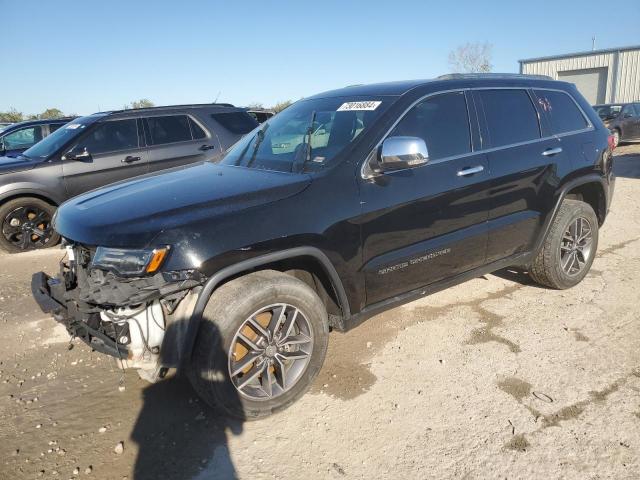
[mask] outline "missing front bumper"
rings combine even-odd
[[[32,275],[31,289],[34,298],[43,312],[52,314],[54,319],[65,326],[71,336],[79,338],[94,350],[119,359],[128,359],[129,351],[126,346],[118,345],[116,341],[98,329],[99,321],[95,316],[100,314],[89,314],[80,312],[74,303],[66,299],[65,295],[66,289],[64,284],[56,278],[52,278],[43,272],[39,272]],[[96,325],[92,326],[92,320]]]
[[[81,339],[94,350],[125,361],[126,366],[134,368],[147,368],[158,365],[164,367],[173,368],[182,366],[189,357],[191,343],[187,341],[188,334],[198,296],[202,290],[202,286],[191,281],[181,281],[180,286],[172,284],[154,294],[154,299],[139,304],[136,308],[147,305],[138,312],[145,315],[150,312],[150,317],[138,317],[130,312],[131,307],[89,304],[81,300],[77,285],[68,289],[64,272],[60,278],[52,278],[43,272],[38,272],[32,276],[32,294],[43,312],[51,314],[55,320],[64,325],[70,334]],[[112,318],[123,314],[132,321],[117,321]],[[157,327],[163,330],[158,338]],[[153,344],[149,346],[149,341],[154,340]],[[158,302],[161,302],[164,308],[160,307]],[[124,337],[127,341],[120,343]]]

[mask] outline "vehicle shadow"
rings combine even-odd
[[[614,155],[614,172],[617,177],[633,178],[637,179],[640,178],[640,153],[624,153],[626,154]]]
[[[526,270],[520,268],[512,267],[508,267],[491,273],[496,276],[505,280],[511,281],[522,285],[538,287],[539,288],[546,288],[538,284],[533,281]]]
[[[243,429],[243,419],[231,418],[209,407],[199,398],[184,375],[176,375],[151,385],[143,391],[143,405],[131,435],[131,440],[138,444],[139,449],[134,468],[133,480],[161,479],[182,480],[206,478],[233,479],[237,477],[229,451],[227,439],[229,434],[239,435]],[[220,349],[220,344],[215,344],[211,348]]]

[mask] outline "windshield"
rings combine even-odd
[[[82,133],[85,129],[100,117],[89,116],[76,119],[58,129],[53,133],[34,145],[23,153],[24,156],[31,158],[46,158],[58,152],[58,150],[74,138]]]
[[[604,105],[600,106],[596,106],[595,109],[597,113],[601,119],[614,118],[621,112],[622,105]]]
[[[230,149],[222,160],[221,164],[287,172],[298,172],[320,169],[328,164],[370,126],[390,104],[389,100],[377,97],[363,98],[334,97],[299,101],[261,125],[245,136]]]

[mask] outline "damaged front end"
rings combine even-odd
[[[146,251],[115,251],[72,244],[66,246],[67,256],[61,262],[59,275],[53,278],[41,271],[32,276],[32,293],[44,313],[51,313],[56,320],[65,325],[71,336],[79,338],[96,351],[109,355],[121,361],[122,367],[139,369],[142,377],[154,381],[163,368],[178,367],[181,362],[186,331],[205,278],[196,270],[171,271],[167,272],[158,271],[166,252],[157,261],[159,250],[153,250],[146,256],[139,254]],[[123,272],[121,266],[126,254],[127,260],[143,258],[140,262],[130,261],[128,265],[138,265]]]

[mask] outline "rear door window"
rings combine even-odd
[[[432,160],[459,155],[471,152],[471,139],[466,101],[464,92],[456,92],[437,95],[418,104],[409,111],[392,131],[391,136],[410,136],[422,138],[426,143],[430,159]]]
[[[540,129],[536,111],[526,90],[520,89],[499,89],[494,90],[480,90],[476,92],[482,104],[492,147],[497,147],[534,140],[540,138]]]
[[[168,116],[147,117],[148,133],[147,143],[150,145],[157,145],[187,141],[192,140],[191,129],[189,123],[189,118],[185,115],[166,115]]]
[[[219,123],[226,129],[235,134],[245,134],[253,130],[258,124],[255,118],[254,118],[246,112],[241,111],[239,112],[224,112],[211,114],[211,117]]]
[[[534,90],[535,95],[540,109],[544,111],[550,122],[553,134],[558,134],[581,130],[589,126],[589,124],[576,104],[568,94],[559,91],[541,90]]]
[[[189,122],[193,139],[201,139],[206,138],[206,134],[204,130],[194,121],[189,116]]]
[[[121,120],[107,121],[98,125],[85,137],[80,141],[79,145],[86,148],[91,155],[97,154],[138,148],[138,140],[137,119],[125,119]]]

